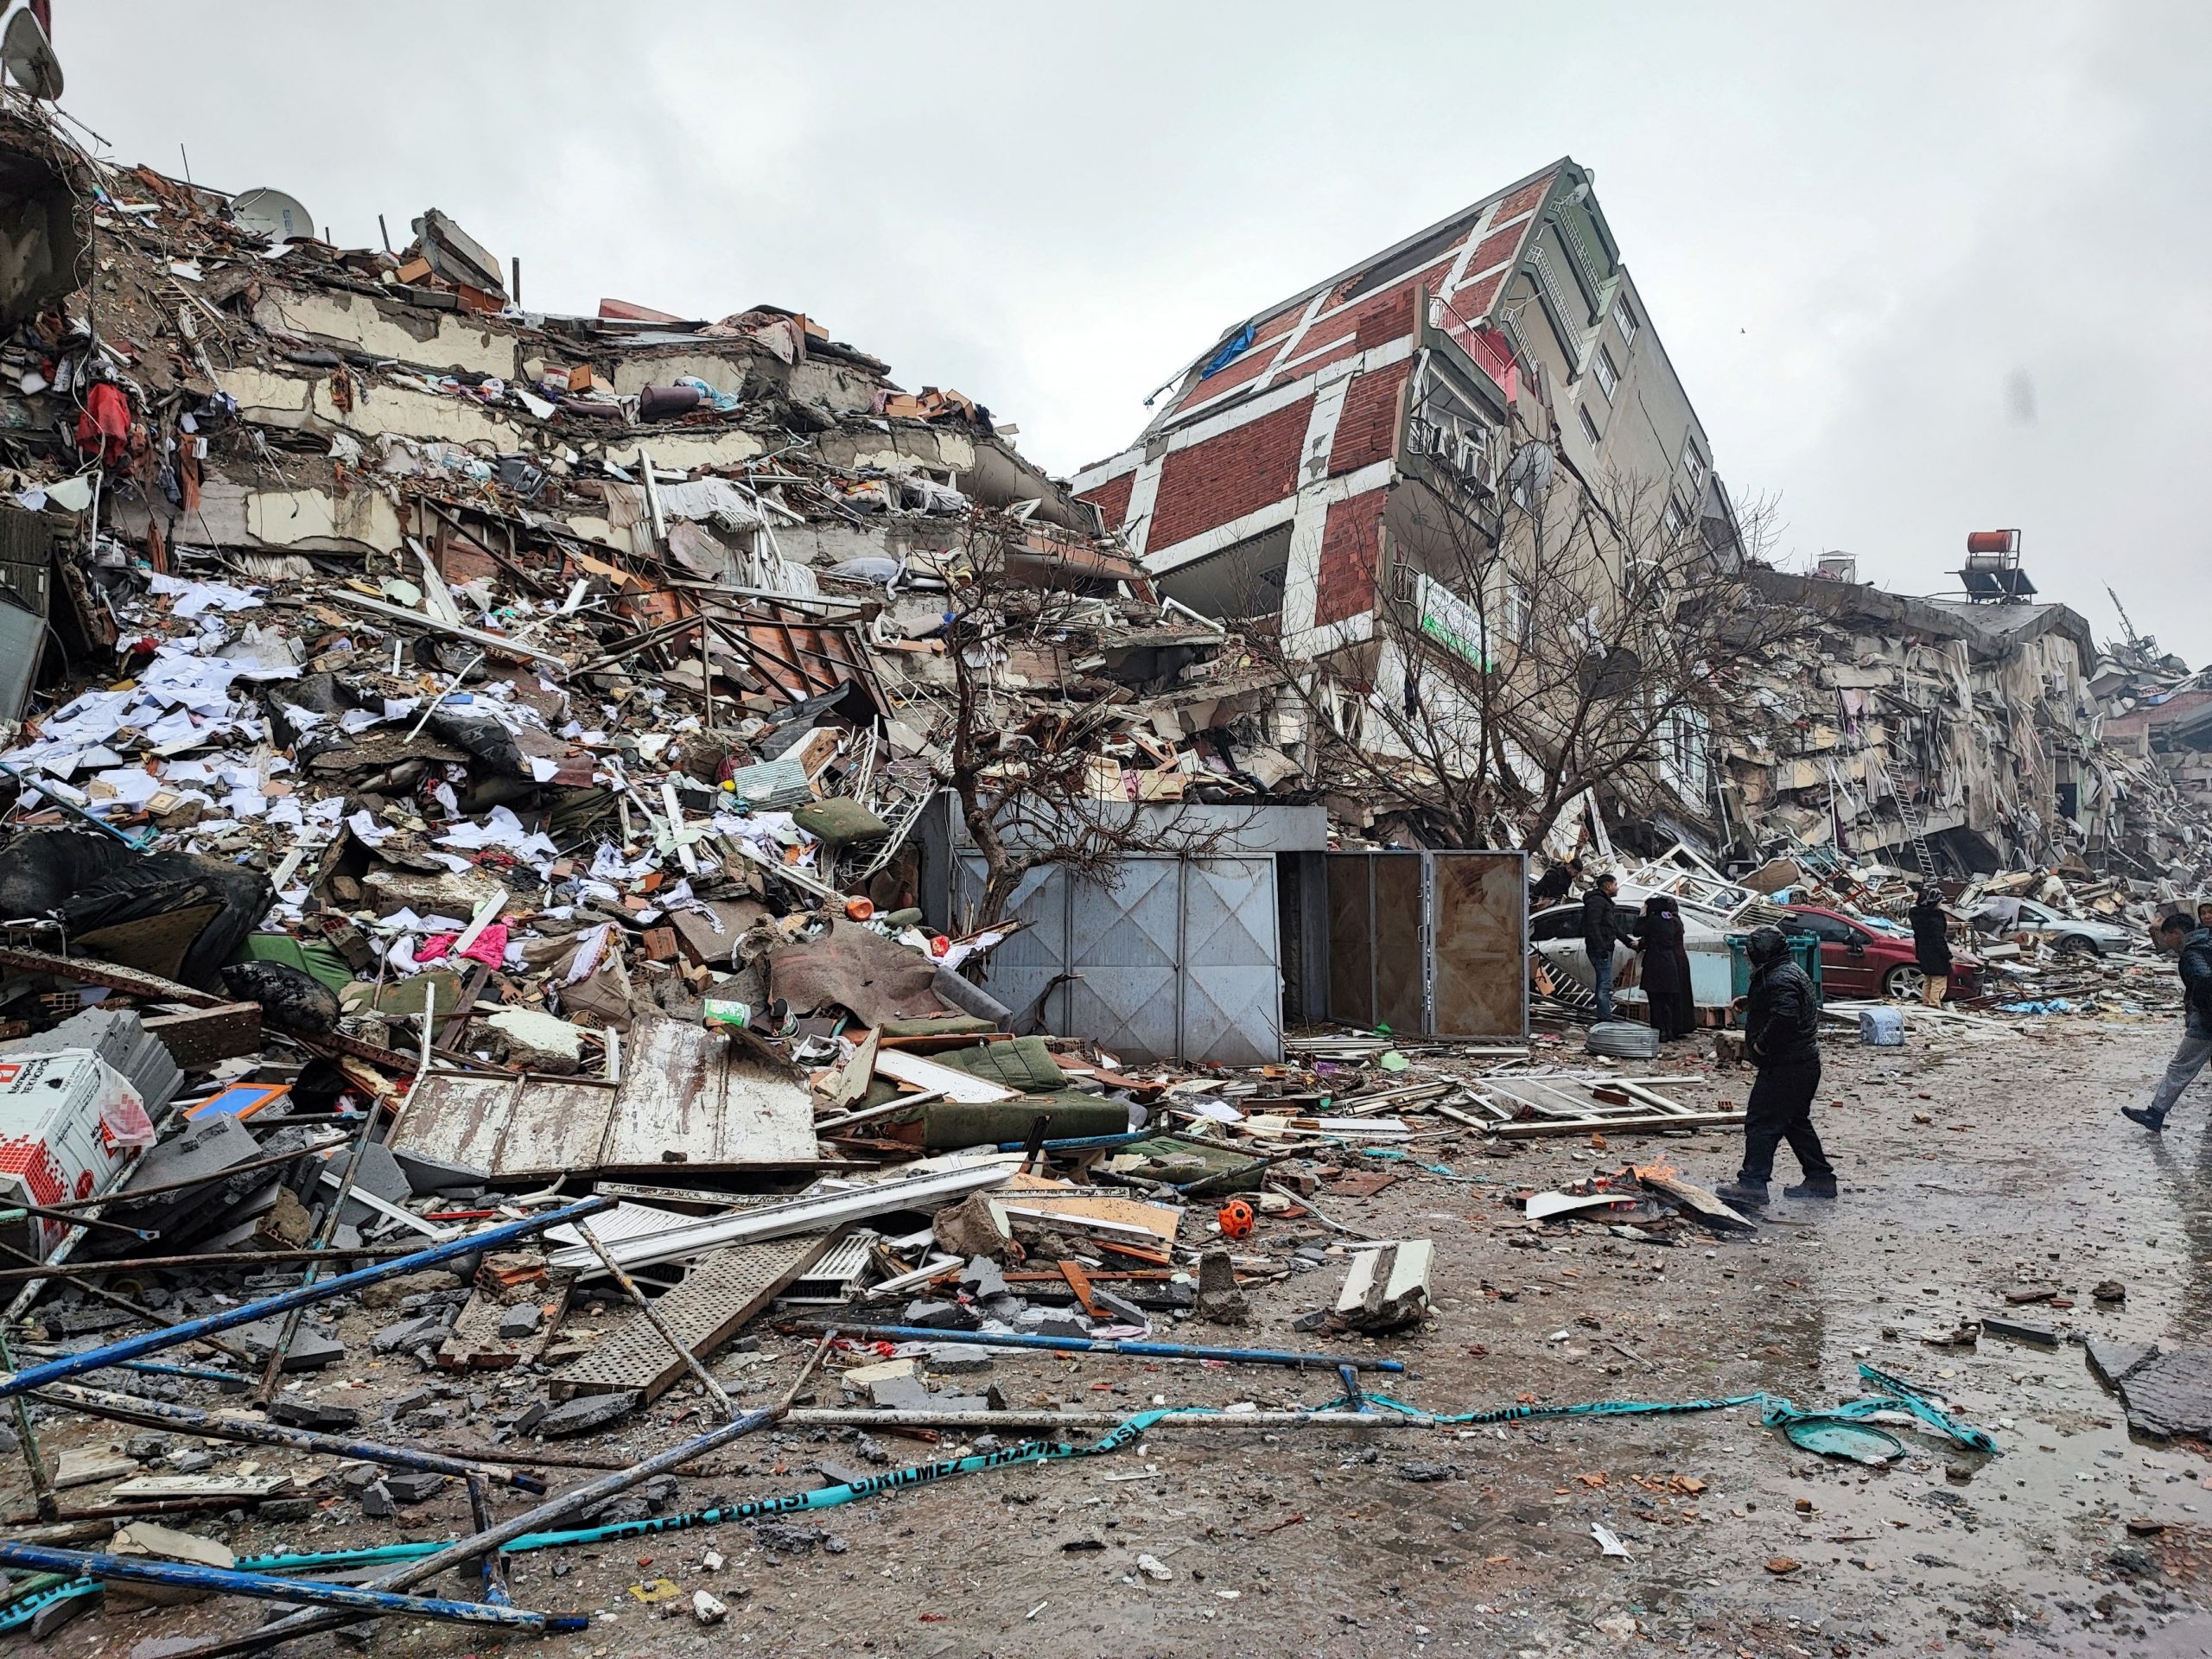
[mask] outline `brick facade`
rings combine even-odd
[[[1354,377],[1349,386],[1329,457],[1329,472],[1332,476],[1390,458],[1395,453],[1400,416],[1401,393],[1412,369],[1408,359]]]
[[[1126,521],[1128,507],[1135,480],[1135,472],[1132,470],[1106,481],[1092,490],[1084,493],[1078,499],[1091,502],[1099,508],[1104,529],[1110,532],[1122,527]]]
[[[1311,396],[1167,456],[1163,465],[1152,524],[1145,540],[1147,554],[1157,554],[1186,539],[1288,497],[1296,489],[1301,451],[1314,400]]]
[[[1377,489],[1331,505],[1323,533],[1317,586],[1315,624],[1325,626],[1372,610],[1376,603],[1381,522],[1388,490]]]

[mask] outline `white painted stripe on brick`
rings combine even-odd
[[[1290,520],[1298,508],[1298,496],[1293,494],[1207,531],[1191,536],[1155,555],[1143,555],[1146,569],[1154,575],[1164,575],[1204,558]]]
[[[1155,505],[1159,483],[1165,456],[1141,463],[1135,476],[1125,518],[1124,539],[1134,555],[1141,560],[1143,556]]]
[[[1264,388],[1272,382],[1311,326],[1325,298],[1325,293],[1317,293],[1309,302],[1299,322],[1287,331],[1268,367],[1257,379],[1257,384]]]
[[[1466,264],[1489,232],[1496,209],[1496,203],[1485,208],[1458,251],[1451,270],[1437,291],[1440,296],[1447,299],[1465,283]]]
[[[1346,474],[1322,480],[1302,489],[1299,494],[1285,576],[1281,621],[1285,639],[1312,632],[1317,607],[1321,552],[1330,505],[1389,486],[1395,476],[1395,460],[1386,458]]]
[[[1072,493],[1082,494],[1135,470],[1141,462],[1143,446],[1138,445],[1074,474],[1070,486]]]

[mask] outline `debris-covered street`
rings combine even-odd
[[[547,1650],[611,1655],[749,1643],[794,1654],[1206,1653],[1265,1630],[1269,1650],[1320,1654],[1924,1651],[2193,1653],[2202,1638],[2209,1462],[2196,1446],[2129,1437],[2120,1402],[2092,1376],[2081,1341],[2172,1344],[2202,1328],[2212,1155],[2195,1121],[2150,1143],[2108,1109],[2163,1065],[2163,1026],[2056,1020],[1986,1044],[1916,1039],[1902,1052],[1841,1047],[1821,1122],[1848,1187],[1841,1202],[1780,1204],[1756,1235],[1674,1231],[1630,1243],[1592,1219],[1529,1227],[1513,1199],[1621,1161],[1577,1137],[1529,1140],[1497,1158],[1473,1135],[1433,1148],[1460,1181],[1415,1171],[1368,1198],[1319,1186],[1330,1217],[1363,1231],[1436,1237],[1438,1306],[1419,1332],[1342,1350],[1400,1357],[1410,1371],[1374,1389],[1434,1413],[1605,1400],[1676,1402],[1769,1392],[1811,1408],[1857,1395],[1862,1360],[1936,1390],[2003,1448],[1992,1458],[1905,1429],[1906,1459],[1874,1471],[1796,1450],[1745,1409],[1658,1418],[1600,1417],[1471,1428],[1159,1428],[1101,1458],[1005,1466],[808,1514],[697,1526],[510,1559],[518,1599],[599,1611],[595,1627]],[[1123,1420],[1158,1403],[1273,1411],[1337,1397],[1333,1377],[1201,1364],[997,1352],[980,1372],[956,1357],[933,1382],[948,1389],[997,1389],[1014,1410],[1073,1408]],[[1020,1443],[1021,1434],[952,1431],[933,1443],[878,1431],[804,1427],[769,1433],[608,1514],[677,1516]],[[421,1443],[462,1447],[498,1441],[505,1389],[433,1379],[394,1357],[321,1371],[287,1395],[357,1412],[365,1425],[439,1423]],[[1343,1263],[1335,1257],[1253,1294],[1249,1325],[1175,1325],[1179,1340],[1310,1346],[1294,1317],[1330,1299]],[[613,1432],[532,1448],[620,1464],[704,1426],[703,1396],[687,1382]],[[58,1654],[115,1652],[144,1635],[195,1636],[225,1627],[213,1605],[70,1624],[48,1644]],[[238,1554],[347,1548],[365,1535],[351,1492],[302,1522],[223,1527]],[[745,1404],[772,1397],[801,1365],[806,1342],[767,1332],[715,1370]],[[1733,1148],[1713,1132],[1679,1132],[1637,1147],[1698,1176],[1725,1167]],[[442,1539],[467,1529],[467,1501],[452,1485],[405,1510],[396,1536]],[[2049,1329],[2059,1345],[1999,1338],[1937,1348],[1923,1338],[1986,1317]],[[1330,1236],[1310,1223],[1263,1221],[1252,1248],[1276,1258]],[[217,1446],[224,1469],[308,1470],[319,1461]],[[390,1303],[334,1322],[353,1353],[393,1314]],[[728,1626],[701,1630],[690,1605],[704,1590],[731,1608]],[[464,1639],[417,1628],[404,1651],[461,1652]],[[70,1432],[59,1446],[105,1449],[109,1435]],[[1629,1558],[1605,1554],[1592,1527],[1609,1529]]]

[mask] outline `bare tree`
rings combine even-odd
[[[1535,845],[1587,790],[1613,798],[1638,817],[1673,798],[1696,817],[1709,809],[1701,782],[1724,737],[1739,728],[1732,702],[1743,671],[1810,626],[1802,609],[1770,600],[1743,576],[1771,529],[1764,506],[1735,519],[1732,535],[1717,536],[1675,504],[1666,481],[1580,479],[1527,449],[1493,498],[1413,480],[1394,492],[1388,523],[1390,552],[1374,637],[1306,663],[1276,645],[1285,677],[1307,713],[1317,779],[1440,845]]]
[[[942,567],[949,588],[944,631],[950,728],[937,754],[937,780],[955,799],[963,826],[984,866],[983,882],[967,925],[978,930],[1001,922],[1026,877],[1037,869],[1057,866],[1082,879],[1114,886],[1128,855],[1140,850],[1202,855],[1221,842],[1219,825],[1200,831],[1185,822],[1180,809],[1147,816],[1142,792],[1131,798],[1117,752],[1143,758],[1126,732],[1131,687],[1097,678],[1081,666],[1090,644],[1123,626],[1109,583],[1038,550],[1019,521],[978,513]]]

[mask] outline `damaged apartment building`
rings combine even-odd
[[[2123,712],[2136,679],[2101,652],[2088,620],[2067,605],[2041,601],[2020,567],[2017,531],[1972,536],[1958,597],[1904,597],[1858,582],[1850,556],[1828,555],[1815,576],[1758,571],[1753,580],[1780,601],[1803,607],[1817,625],[1746,688],[1752,716],[1730,741],[1718,797],[1732,849],[1745,858],[1829,855],[1954,877],[2033,867],[2090,868],[2147,879],[2189,877],[2212,849],[2203,798],[2190,799],[2144,744],[2129,741]]]
[[[1516,594],[1510,558],[1486,577],[1436,527],[1447,518],[1487,550],[1510,542],[1509,517],[1535,495],[1595,503],[1631,491],[1644,524],[1616,526],[1603,559],[1613,586],[1637,553],[1664,546],[1669,562],[1732,571],[1744,557],[1733,508],[1713,464],[1713,447],[1666,353],[1593,192],[1591,170],[1565,158],[1229,329],[1165,394],[1160,411],[1131,448],[1078,474],[1076,487],[1125,538],[1165,595],[1276,639],[1286,663],[1307,665],[1342,695],[1328,709],[1347,744],[1388,750],[1401,736],[1376,711],[1411,697],[1402,625],[1433,637],[1470,639],[1523,627],[1548,598],[1560,614],[1579,606],[1562,597]],[[1687,707],[1653,747],[1662,764],[1642,780],[1665,791],[1671,817],[1711,828],[1707,719]],[[1501,825],[1516,838],[1542,825]]]

